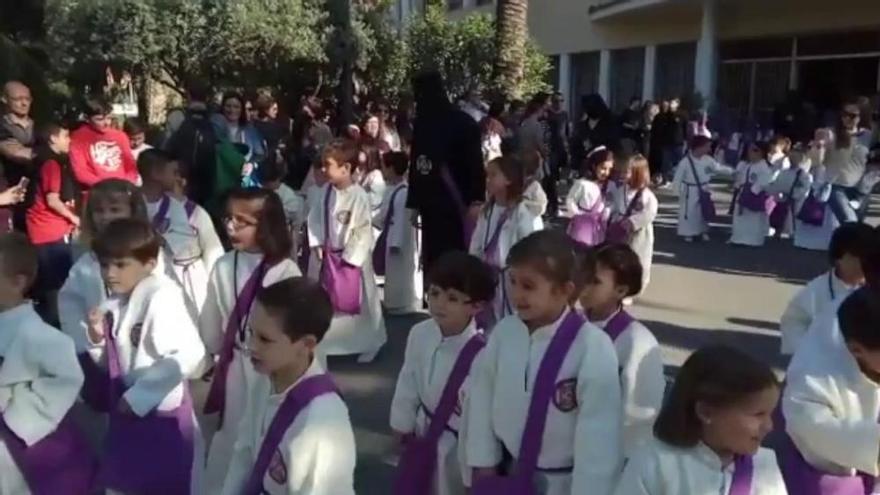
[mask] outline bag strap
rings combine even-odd
[[[734,471],[728,495],[750,495],[751,491],[754,469],[752,456],[736,456],[734,462]]]
[[[168,212],[170,208],[170,199],[168,195],[164,195],[160,201],[160,204],[156,213],[152,219],[152,225],[155,230],[160,231],[162,223],[164,222],[167,217]]]
[[[187,198],[184,204],[184,208],[188,219],[192,219],[191,218],[195,211],[197,206],[197,204],[193,201]]]
[[[497,246],[500,237],[501,231],[507,220],[509,219],[511,212],[515,206],[513,206],[505,209],[500,216],[494,230],[489,237],[489,229],[490,225],[487,225],[484,241],[485,243],[483,248],[484,256],[488,256]],[[490,211],[487,219],[487,223],[491,223],[491,211]],[[495,208],[494,203],[490,208]]]
[[[618,313],[611,318],[604,327],[604,331],[608,334],[612,341],[616,341],[619,336],[635,319],[625,310],[621,309]]]
[[[644,188],[639,188],[641,189],[637,190],[632,200],[629,202],[625,211],[624,218],[629,218],[632,214],[637,203],[641,198]],[[624,185],[624,200],[626,196],[626,188]]]
[[[325,250],[329,250],[330,246],[330,231],[331,227],[330,222],[330,214],[329,210],[331,194],[332,194],[333,186],[328,183],[327,188],[324,199],[324,242],[323,242]]]
[[[393,191],[390,198],[388,207],[383,224],[383,232],[389,228],[392,224],[394,208],[394,203],[397,196],[399,192],[407,187],[405,184],[403,184]]]
[[[107,360],[110,388],[111,411],[116,409],[118,401],[122,396],[123,391],[118,390],[119,380],[122,376],[121,364],[116,343],[116,337],[114,334],[115,321],[114,314],[109,311],[104,314],[103,324],[105,343],[105,351],[107,356]]]
[[[482,334],[476,334],[465,344],[455,362],[443,391],[437,407],[434,412],[426,438],[430,442],[434,443],[438,441],[444,430],[458,403],[459,392],[464,381],[468,375],[472,364],[476,356],[486,343]]]
[[[794,177],[793,183],[789,191],[787,198],[788,201],[792,201],[794,192],[800,180],[803,170],[799,168],[796,172],[795,179]]]
[[[540,363],[533,390],[516,467],[516,474],[530,480],[537,467],[537,461],[541,448],[549,405],[554,393],[555,381],[565,357],[584,322],[582,317],[572,310],[567,315],[553,336],[546,352]]]
[[[691,153],[687,153],[687,158],[690,164],[693,176],[697,186],[700,189],[702,189],[702,183],[700,179],[696,169],[695,164],[690,154]]]
[[[260,448],[256,461],[245,486],[241,493],[245,495],[259,495],[262,491],[264,477],[271,460],[281,441],[286,431],[304,409],[316,398],[328,394],[334,393],[339,394],[339,390],[329,374],[324,373],[305,378],[288,393],[272,420]]]

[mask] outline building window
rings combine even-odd
[[[489,5],[493,3],[493,0],[476,0],[476,5],[478,6]]]
[[[446,0],[448,1],[447,6],[450,11],[455,10],[461,9],[463,5],[463,0]]]
[[[657,47],[656,60],[655,95],[657,99],[667,99],[675,97],[682,98],[691,96],[694,91],[694,70],[696,51],[696,43],[679,43],[673,44],[661,45]]]
[[[570,73],[571,81],[570,85],[571,91],[571,100],[570,107],[572,111],[572,116],[576,116],[579,118],[581,111],[581,97],[598,92],[599,86],[599,78],[600,56],[599,52],[589,52],[587,53],[580,53],[571,55],[571,68]]]
[[[618,112],[626,108],[633,97],[641,98],[643,90],[645,50],[642,46],[635,48],[613,50],[611,54],[610,67],[611,86],[609,106],[613,111]]]

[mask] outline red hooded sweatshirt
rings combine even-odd
[[[101,131],[97,130],[91,125],[85,124],[72,133],[69,156],[72,169],[77,180],[81,185],[83,189],[89,189],[102,180],[113,178],[128,180],[135,184],[138,176],[136,162],[132,154],[129,139],[123,132],[112,128],[108,128]]]

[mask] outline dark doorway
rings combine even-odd
[[[804,101],[814,104],[820,115],[825,115],[830,111],[835,111],[844,100],[860,96],[871,96],[877,93],[879,59],[874,57],[823,60],[800,61],[798,70],[799,82],[798,86]]]

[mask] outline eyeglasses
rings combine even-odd
[[[231,226],[234,230],[238,231],[250,227],[256,227],[258,224],[258,222],[246,219],[227,216],[222,219],[224,225]]]

